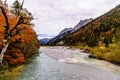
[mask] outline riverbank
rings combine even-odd
[[[46,49],[42,51],[45,53],[45,54],[53,59],[54,59],[60,62],[70,63],[79,62],[84,63],[82,62],[87,62],[87,61],[83,59],[89,55],[87,54],[85,54],[81,51],[83,50],[75,49],[70,49],[69,47],[65,47],[61,46],[63,47],[57,46],[53,47],[49,47],[45,48]]]
[[[56,60],[52,58],[45,54],[51,54],[49,53],[53,54],[52,53],[56,54],[56,52],[58,53],[59,51],[64,54],[65,54],[67,58],[72,57],[68,55],[71,54],[80,54],[76,52],[76,50],[70,49],[68,48],[70,47],[41,47],[40,50],[41,54],[34,59],[31,63],[24,65],[24,68],[19,72],[21,72],[20,75],[14,80],[120,80],[120,75],[114,72],[104,68],[100,66],[93,63],[87,61],[88,63],[80,61],[79,63],[72,60],[73,61],[72,63],[68,62],[70,60],[67,60],[67,63],[61,62],[59,62],[60,59],[65,60],[61,58],[64,56],[59,57],[59,59],[56,58]],[[60,52],[58,56],[57,54],[56,57],[60,56]],[[81,50],[77,50],[79,52]],[[63,53],[66,52],[68,53]],[[75,57],[74,55],[73,58]],[[48,53],[45,53],[46,52]]]
[[[120,74],[120,66],[116,65],[106,61],[102,60],[95,59],[91,58],[88,58],[88,55],[90,55],[86,53],[82,50],[76,49],[78,48],[73,48],[60,46],[56,46],[54,47],[46,47],[44,51],[43,49],[43,51],[45,54],[53,59],[55,59],[57,61],[67,63],[87,63],[99,65],[106,68],[107,69],[109,69]]]
[[[14,80],[16,77],[17,76],[20,74],[20,70],[22,70],[23,66],[22,64],[21,66],[17,66],[15,69],[15,67],[10,69],[2,70],[0,70],[0,80]]]

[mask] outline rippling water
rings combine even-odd
[[[86,64],[82,63],[76,64],[70,64],[60,63],[52,59],[47,56],[42,52],[40,55],[41,56],[36,57],[31,63],[25,65],[23,69],[22,69],[20,73],[22,73],[14,80],[120,80],[120,79],[119,75],[116,74],[110,71],[106,70],[105,69],[100,67],[96,65]]]
[[[73,75],[69,75],[65,74],[68,73],[63,70],[65,70],[64,65],[66,64],[59,63],[56,61],[48,57],[43,53],[35,59],[32,63],[25,65],[23,71],[22,69],[20,76],[15,80],[71,80],[71,76]]]

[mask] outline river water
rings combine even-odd
[[[56,61],[50,58],[43,53],[35,59],[34,58],[33,62],[24,66],[23,71],[22,69],[20,76],[15,80],[75,80],[73,79],[72,78],[72,74],[68,74],[70,73],[66,71],[66,64],[60,63],[59,63]]]
[[[39,54],[41,55],[37,57],[31,62],[33,63],[30,63],[24,66],[23,71],[22,69],[20,76],[15,80],[71,80],[71,76],[73,75],[69,75],[65,74],[68,72],[66,72],[64,67],[65,63],[64,66],[62,63],[58,63],[58,62],[50,58],[43,53],[41,54]]]
[[[99,65],[94,65],[94,66],[90,64],[78,63],[73,63],[75,64],[69,63],[61,63],[55,60],[54,60],[47,56],[42,52],[39,56],[34,59],[31,63],[25,65],[23,69],[21,70],[20,75],[14,80],[120,80],[120,75],[117,74],[108,70],[105,70],[105,69],[98,66]]]

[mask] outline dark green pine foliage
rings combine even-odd
[[[100,42],[104,43],[107,48],[109,44],[114,42],[113,41],[112,39],[115,38],[116,42],[119,42],[120,40],[120,5],[118,5],[118,6],[108,12],[97,18],[91,22],[81,28],[77,31],[67,36],[68,37],[64,39],[65,43],[65,44],[70,45],[77,45],[77,43],[84,43],[90,47],[99,46],[99,42]]]

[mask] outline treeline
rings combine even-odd
[[[83,49],[88,50],[88,51],[93,53],[97,58],[102,59],[108,60],[108,61],[120,63],[120,5],[117,6],[113,9],[99,17],[94,20],[83,27],[81,28],[77,31],[69,35],[63,40],[66,46],[67,45],[78,46]]]

